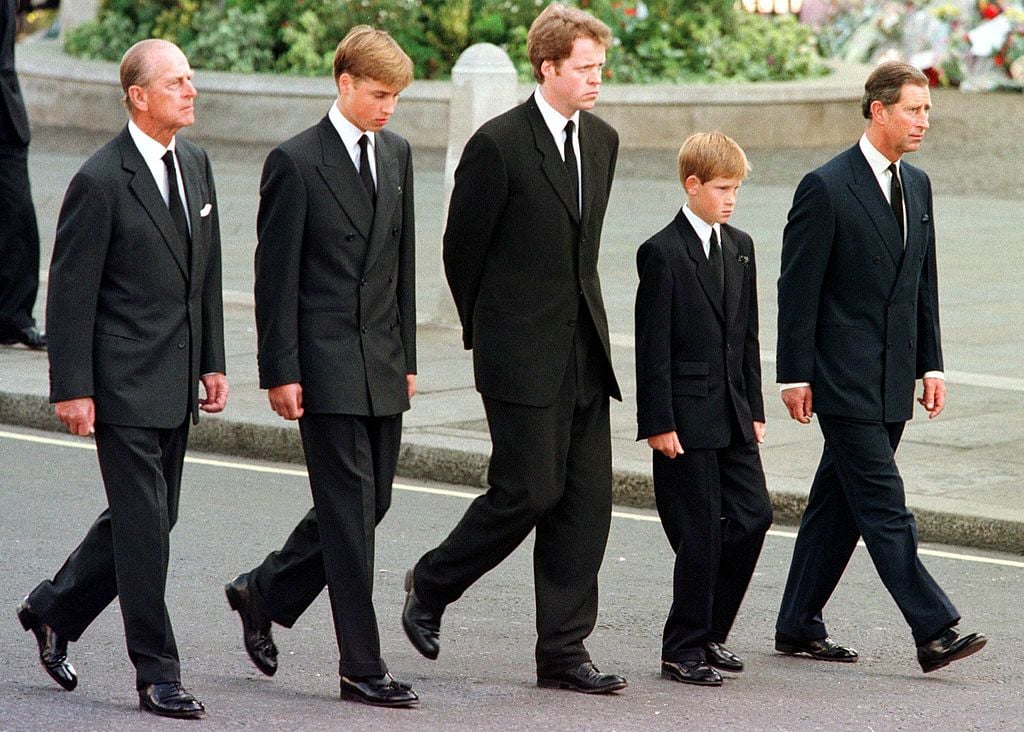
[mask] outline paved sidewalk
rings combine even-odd
[[[1019,127],[1024,100],[1020,95],[971,95],[938,91],[928,141],[912,161],[931,173],[935,191],[944,340],[950,403],[940,419],[929,422],[922,414],[908,425],[899,455],[909,503],[917,512],[922,539],[1024,553],[1024,455],[1018,447],[1024,439],[1022,355],[1024,351],[1024,286],[1020,273],[1024,236],[1019,220],[1024,186],[1018,173],[1024,157]],[[417,151],[416,158],[420,391],[407,415],[401,474],[483,486],[489,443],[480,400],[473,387],[470,353],[462,349],[440,267],[443,150]],[[252,261],[258,181],[267,146],[208,144],[217,180],[223,240],[226,332],[231,398],[225,415],[205,418],[193,434],[193,448],[276,459],[301,460],[297,429],[274,416],[257,386],[252,295]],[[670,220],[682,200],[671,154],[632,152],[622,154],[604,232],[601,268],[616,368],[626,399],[611,408],[617,503],[651,506],[648,449],[635,441],[632,306],[636,277],[633,259],[636,246]],[[753,175],[743,189],[734,223],[752,233],[758,254],[763,364],[769,431],[762,453],[779,523],[797,522],[822,443],[816,426],[803,427],[788,420],[774,387],[775,299],[782,231],[793,190],[802,174],[839,151],[832,149],[752,152]],[[110,136],[53,128],[36,130],[30,157],[33,190],[43,244],[43,270],[49,261],[58,210],[66,185],[81,162]],[[48,374],[45,354],[0,346],[0,423],[59,429],[46,402]],[[42,321],[45,284],[36,311]],[[981,119],[975,131],[968,120]]]

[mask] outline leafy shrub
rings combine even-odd
[[[509,55],[523,79],[533,78],[525,48],[527,28],[549,0],[181,0],[102,0],[97,20],[70,31],[64,48],[72,55],[117,60],[133,42],[151,36],[176,41],[197,68],[319,75],[329,73],[336,44],[353,25],[364,23],[388,30],[414,61],[416,78],[447,78],[460,53],[473,43],[488,42],[501,46]],[[792,19],[763,18],[742,13],[731,0],[574,0],[577,4],[607,22],[616,38],[608,52],[607,79],[623,83],[783,79],[824,74],[810,30]]]

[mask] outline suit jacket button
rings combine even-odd
[[[392,236],[397,236],[399,233],[399,229],[396,227],[392,229]]]
[[[879,256],[875,256],[872,261],[876,264],[880,263],[880,258]]]
[[[350,242],[354,240],[355,239],[355,235],[353,234],[349,234],[344,237],[345,241]]]
[[[362,279],[360,282],[360,286],[365,287],[367,283],[365,279]]]
[[[368,332],[368,328],[364,326],[364,327],[361,328],[361,332],[364,334],[366,334]]]
[[[567,321],[567,325],[571,327],[575,326],[577,321],[575,319],[571,319]]]
[[[177,343],[177,347],[180,349],[184,349],[186,345],[185,342],[182,341]]]

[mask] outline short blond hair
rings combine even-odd
[[[694,133],[685,140],[678,153],[678,170],[680,182],[684,185],[687,178],[692,175],[704,183],[719,177],[745,179],[750,171],[750,165],[742,148],[731,138],[718,131]]]
[[[579,9],[554,3],[545,8],[532,23],[527,35],[527,50],[536,81],[543,84],[544,78],[540,68],[545,60],[558,64],[571,55],[574,42],[581,38],[588,38],[607,49],[612,44],[612,33],[607,25],[593,16]]]
[[[345,72],[356,79],[371,79],[396,89],[404,89],[411,83],[413,76],[413,64],[410,58],[387,32],[364,25],[359,25],[352,28],[337,46],[333,63],[333,69],[335,84]]]

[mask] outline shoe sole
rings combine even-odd
[[[683,684],[705,686],[722,686],[723,682],[721,679],[708,681],[690,680],[681,678],[668,672],[662,671],[660,676],[664,679]]]
[[[180,712],[176,713],[172,712],[159,710],[145,703],[140,700],[139,706],[140,710],[161,717],[176,719],[203,719],[206,715],[205,710],[196,712]]]
[[[854,663],[858,661],[859,656],[847,657],[832,657],[815,654],[795,646],[776,642],[775,646],[775,650],[781,654],[802,657],[806,657],[815,660],[838,663]]]
[[[628,686],[628,682],[599,688],[585,688],[566,682],[544,679],[538,679],[537,686],[541,688],[565,690],[573,691],[586,694],[605,694],[612,693],[623,690]]]
[[[982,638],[962,648],[958,653],[948,657],[936,665],[927,666],[927,668],[922,665],[922,672],[929,673],[944,668],[953,662],[963,659],[972,655],[983,649],[987,643],[987,638]]]
[[[408,708],[418,706],[420,700],[402,701],[392,702],[369,699],[355,692],[343,690],[340,693],[340,698],[344,700],[356,702],[372,706],[388,708]]]

